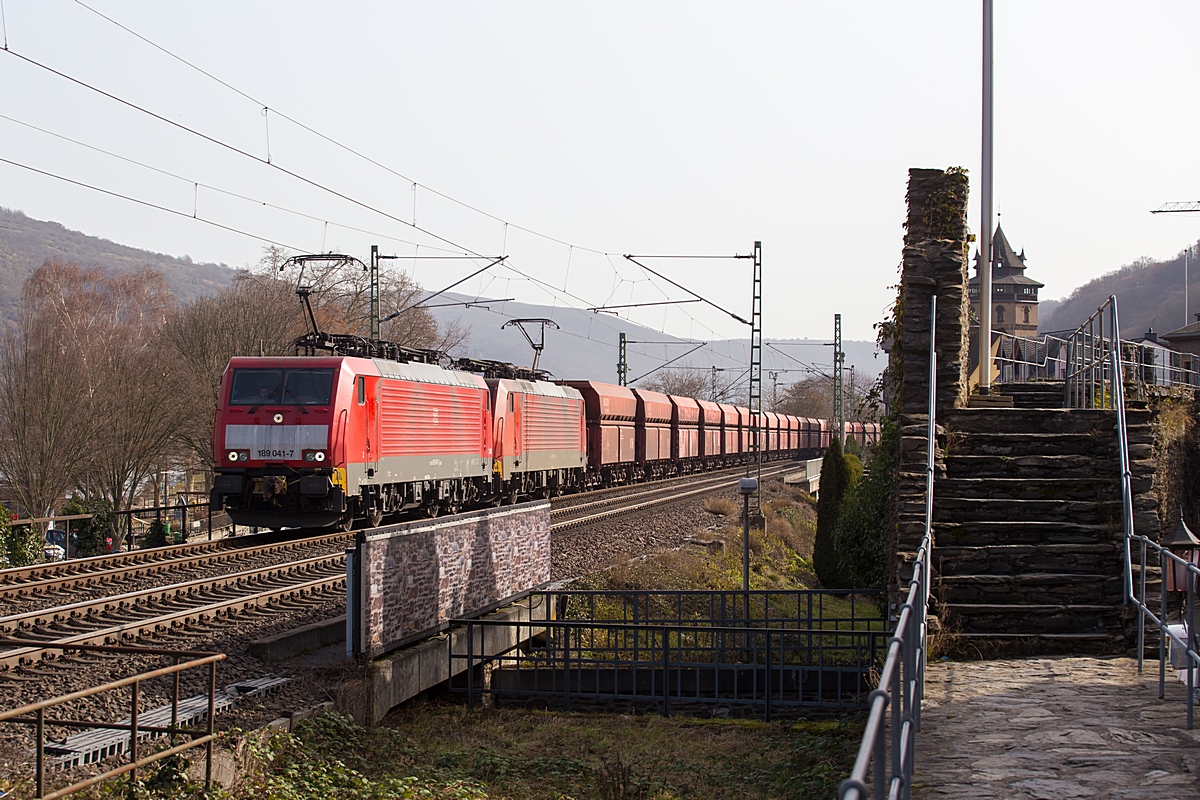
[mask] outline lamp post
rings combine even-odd
[[[746,477],[739,480],[738,489],[743,498],[743,580],[744,608],[747,625],[749,625],[750,613],[749,578],[750,564],[750,529],[749,506],[751,497],[758,491],[758,479],[753,477]]]
[[[1200,549],[1200,541],[1190,530],[1184,521],[1181,508],[1179,519],[1174,529],[1162,542],[1162,546],[1176,556],[1191,564],[1197,563],[1196,554]],[[1184,592],[1188,591],[1190,581],[1188,575],[1189,569],[1184,565],[1172,559],[1167,559],[1170,563],[1169,569],[1164,569],[1167,592]]]

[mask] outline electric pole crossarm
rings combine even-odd
[[[1189,213],[1200,212],[1200,201],[1181,201],[1166,203],[1157,209],[1151,211],[1152,214],[1169,213]]]

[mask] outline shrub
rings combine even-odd
[[[147,535],[142,539],[141,549],[164,547],[170,543],[168,537],[168,525],[161,520],[155,520],[150,525]]]
[[[850,453],[846,453],[844,457],[851,476],[850,485],[856,485],[862,477],[864,473],[864,469],[862,461],[857,455]]]
[[[713,514],[720,516],[728,517],[737,515],[739,511],[737,503],[731,499],[726,497],[713,497],[706,500],[704,506],[705,510]]]
[[[65,506],[65,515],[93,514],[91,519],[71,521],[71,530],[74,540],[72,554],[81,557],[87,557],[103,554],[106,550],[106,539],[113,536],[114,527],[114,517],[110,503],[103,499],[86,499],[74,494]]]
[[[33,525],[12,526],[10,522],[12,514],[0,503],[0,544],[3,548],[0,553],[11,567],[27,566],[41,562],[43,558],[43,540],[40,530]]]
[[[837,561],[837,572],[847,587],[882,590],[886,584],[886,532],[892,518],[891,499],[893,495],[895,475],[899,459],[899,426],[893,420],[885,422],[871,471],[867,477],[853,486],[844,497],[834,529],[833,546]]]
[[[834,437],[823,458],[817,509],[817,525],[813,551],[813,566],[823,587],[829,589],[841,588],[844,582],[839,574],[839,564],[834,535],[841,502],[853,481],[853,474],[843,454],[840,439]]]

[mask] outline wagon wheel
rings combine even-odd
[[[440,508],[438,504],[434,503],[429,506],[426,510],[428,517],[432,518],[436,518],[439,514]]]
[[[373,528],[378,527],[381,525],[383,518],[383,511],[380,509],[373,509],[367,513],[365,519],[368,527]]]
[[[337,531],[342,532],[349,532],[352,530],[354,522],[354,516],[348,512],[336,522],[334,526]]]

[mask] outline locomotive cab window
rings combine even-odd
[[[229,405],[257,406],[265,403],[275,405],[326,405],[330,403],[333,378],[333,369],[240,368],[234,370]]]
[[[365,381],[365,377],[357,377],[357,403],[360,405],[365,405],[366,401]]]
[[[512,413],[515,411],[515,394],[509,393],[509,412]]]

